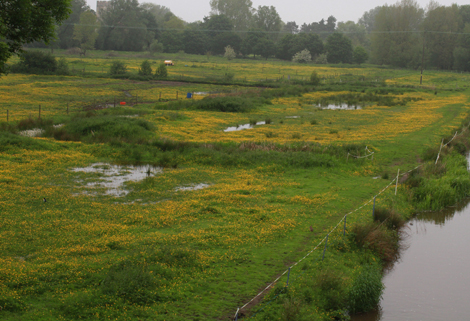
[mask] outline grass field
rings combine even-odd
[[[145,58],[128,53],[112,58],[101,52],[94,52],[85,58],[66,58],[84,75],[50,76],[11,74],[0,78],[2,132],[0,150],[0,303],[2,320],[143,320],[226,320],[293,264],[309,253],[344,216],[369,200],[392,181],[398,170],[404,172],[418,166],[425,148],[438,146],[442,136],[450,134],[470,112],[468,74],[425,72],[423,87],[419,86],[419,73],[408,70],[390,70],[371,66],[348,68],[297,65],[287,62],[252,60],[227,61],[216,57],[174,55],[176,66],[169,69],[171,81],[140,81],[105,77],[112,59],[123,59],[134,72]],[[340,228],[331,235],[325,261],[321,260],[323,245],[290,271],[291,295],[282,303],[266,305],[283,287],[288,278],[286,273],[274,288],[241,311],[245,318],[252,317],[261,320],[294,320],[299,309],[311,320],[329,320],[341,310],[322,301],[329,283],[312,283],[315,278],[328,280],[329,272],[341,274],[341,290],[351,288],[361,271],[378,263],[378,257],[370,251],[354,248],[346,244]],[[244,97],[268,94],[272,89],[258,85],[262,81],[283,86],[295,86],[294,80],[307,79],[315,69],[323,79],[323,83],[300,94],[271,97],[248,112],[225,112],[198,109],[185,98],[188,92],[210,92],[219,97]],[[143,180],[123,183],[123,196],[110,195],[100,183],[106,179],[107,164],[137,163],[146,167],[150,174]],[[414,210],[406,200],[407,189],[401,184],[395,198],[393,185],[376,199],[376,206],[392,206],[409,216]],[[333,110],[318,108],[314,102],[344,99],[353,92],[363,101],[359,109]],[[59,129],[45,128],[45,137],[29,138],[18,135],[18,130],[35,127],[40,105],[42,118],[56,125],[65,124]],[[371,204],[348,216],[347,225],[371,220]],[[194,81],[221,78],[227,70],[236,74],[233,84],[199,83]],[[249,129],[226,132],[227,127],[266,122]],[[390,106],[364,99],[367,94],[379,99],[393,98]],[[96,172],[73,171],[97,163],[103,163]],[[296,292],[308,304],[299,308]],[[127,101],[126,106],[113,107],[115,102]],[[109,108],[92,111],[99,103]],[[373,151],[373,157],[354,159]],[[105,127],[107,123],[120,124],[115,128]],[[20,120],[30,118],[20,127]]]

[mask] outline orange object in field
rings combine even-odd
[[[125,105],[127,103],[125,102],[120,102],[120,105]]]

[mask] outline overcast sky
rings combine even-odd
[[[351,20],[355,22],[367,11],[376,7],[386,4],[393,4],[397,1],[373,0],[357,0],[353,1],[341,0],[313,1],[315,0],[299,0],[292,2],[284,0],[252,0],[254,9],[260,6],[274,6],[284,22],[295,21],[299,26],[304,23],[318,22],[322,19],[326,19],[332,14],[338,22]],[[210,11],[209,0],[195,0],[191,1],[183,0],[139,0],[139,3],[149,2],[167,7],[177,16],[188,22],[192,22],[202,20],[204,16],[208,16]],[[437,2],[442,5],[449,6],[453,3],[461,5],[468,4],[468,0],[462,1],[442,0]],[[94,10],[96,10],[96,0],[87,0],[88,5]],[[420,6],[425,8],[430,0],[417,0]]]

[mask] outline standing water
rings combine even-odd
[[[352,321],[402,321],[411,320],[415,321],[470,320],[470,252],[468,247],[470,243],[470,203],[468,199],[464,204],[444,211],[421,213],[407,224],[405,232],[410,235],[405,238],[406,248],[401,254],[400,259],[384,277],[385,290],[378,310],[368,314],[353,316]]]

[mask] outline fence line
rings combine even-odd
[[[335,231],[340,224],[345,220],[347,216],[352,214],[363,208],[372,202],[376,197],[380,195],[388,189],[396,181],[395,177],[390,183],[381,190],[371,199],[367,201],[361,206],[350,212],[344,215],[342,219],[338,222],[317,245],[302,258],[293,264],[272,282],[260,292],[249,301],[242,306],[243,307],[238,308],[235,318],[236,319],[239,312],[242,310],[268,289],[271,287],[283,276],[291,269],[296,266],[305,259],[319,247],[328,237],[331,233]]]
[[[234,319],[238,319],[238,313],[243,309],[250,303],[271,287],[284,275],[294,267],[296,266],[306,258],[312,253],[326,240],[327,240],[329,235],[337,229],[337,228],[343,221],[346,222],[347,216],[352,214],[358,211],[368,205],[372,202],[375,201],[376,197],[380,195],[393,185],[392,184],[396,181],[395,186],[397,188],[399,183],[398,178],[407,174],[423,166],[423,164],[420,164],[412,169],[400,174],[399,169],[396,177],[386,186],[381,190],[373,197],[367,201],[361,206],[350,212],[344,215],[340,221],[327,234],[317,245],[302,258],[293,264],[278,277],[265,288],[249,301],[240,308],[238,308]],[[441,142],[441,145],[438,156],[436,160],[436,164],[442,149],[442,147],[446,146],[459,135],[457,130],[452,139],[447,143],[443,145],[443,138]],[[462,129],[461,135],[466,129],[470,127],[470,123]],[[264,307],[254,313],[250,318],[253,317],[264,308]],[[274,298],[267,302],[266,305],[273,301],[279,294],[277,294]],[[370,152],[369,157],[372,153],[366,145],[366,151]],[[357,157],[358,158],[363,158],[367,156]],[[297,277],[299,277],[305,272],[303,272]],[[348,152],[348,156],[350,155]],[[395,193],[396,196],[396,190]]]

